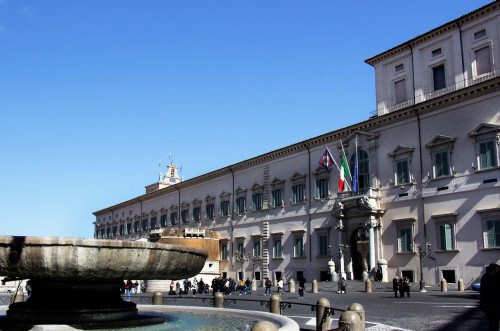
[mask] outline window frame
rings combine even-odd
[[[393,220],[396,226],[397,250],[397,254],[413,254],[414,252],[415,225],[416,219],[414,218],[407,218],[405,219],[401,219]],[[406,245],[403,246],[403,240],[402,231],[406,231],[404,237]]]
[[[483,250],[500,250],[500,208],[491,208],[493,209],[480,210],[476,211],[480,214],[483,236]],[[496,245],[491,245],[491,241],[489,233],[490,229],[490,225],[494,225],[494,240]]]
[[[283,233],[275,233],[271,236],[273,241],[272,252],[272,259],[283,259]]]
[[[292,185],[292,189],[290,201],[291,201],[292,205],[303,204],[307,202],[307,198],[306,197],[307,194],[306,189],[307,191],[306,182],[306,175],[298,172],[295,172],[290,178]]]
[[[303,230],[300,230],[296,231],[292,231],[293,237],[293,258],[306,258],[305,247],[305,241],[304,237],[305,231]]]
[[[437,244],[434,250],[436,252],[454,252],[458,251],[457,247],[456,234],[456,227],[457,217],[458,213],[454,213],[438,215],[433,215],[432,218],[434,219],[435,227],[436,242]],[[442,230],[443,226],[449,226],[450,243],[451,247],[448,247],[446,237],[443,241],[443,235]]]

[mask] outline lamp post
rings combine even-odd
[[[422,246],[420,243],[417,247],[417,251],[418,250],[416,253],[419,258],[420,270],[420,277],[419,288],[420,292],[427,292],[425,288],[425,283],[423,277],[423,264],[422,259],[430,253],[431,248],[431,244],[427,242],[426,247],[426,251],[422,251]],[[428,249],[429,253],[427,251]]]

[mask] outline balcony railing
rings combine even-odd
[[[376,111],[371,113],[372,117],[373,116],[381,115],[389,113],[426,101],[449,94],[456,91],[481,83],[500,76],[500,72],[492,71],[488,73],[480,76],[457,82],[442,89],[436,91],[432,91],[427,93],[416,96],[416,97],[397,104],[381,108]]]

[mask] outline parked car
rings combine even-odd
[[[474,283],[471,285],[471,289],[474,291],[480,291],[480,283]]]

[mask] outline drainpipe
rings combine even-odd
[[[407,44],[410,49],[411,54],[412,72],[412,85],[413,95],[414,105],[416,102],[416,95],[415,78],[415,73],[414,62],[414,58],[413,49],[410,43]]]
[[[427,242],[426,224],[425,221],[425,207],[423,193],[423,180],[424,176],[423,169],[422,150],[421,131],[421,123],[419,115],[415,110],[414,112],[415,114],[417,119],[418,131],[419,153],[419,157],[420,179],[420,200],[422,215],[422,219],[424,235],[424,243]]]
[[[230,227],[230,238],[231,256],[231,260],[230,258],[231,264],[231,270],[233,270],[234,264],[233,260],[234,252],[233,246],[234,228],[233,220],[234,218],[235,196],[235,179],[234,172],[232,168],[228,168],[231,173],[232,177],[232,202],[231,211],[230,216],[231,214]]]
[[[181,197],[180,190],[177,184],[176,183],[175,188],[178,192],[178,211],[177,215],[178,219],[178,227],[180,230],[181,224]]]
[[[462,31],[461,26],[459,22],[455,23],[457,24],[459,30],[460,44],[461,55],[462,69],[463,78],[464,86],[462,87],[465,87],[465,79],[466,81],[465,72],[465,68],[464,55],[463,40],[462,35]]]
[[[304,144],[304,146],[307,150],[308,154],[308,166],[309,188],[309,192],[307,212],[308,218],[308,226],[307,230],[309,238],[308,243],[309,241],[309,260],[311,263],[312,259],[312,242],[311,237],[312,239],[311,228],[311,212],[310,214],[312,197],[311,170],[311,160],[310,149],[307,144]]]

